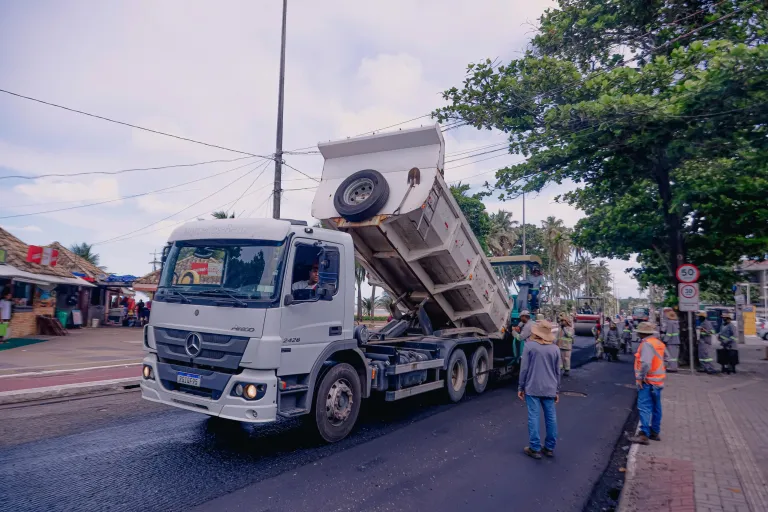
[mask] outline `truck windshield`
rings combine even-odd
[[[649,309],[640,307],[640,308],[635,307],[632,311],[632,316],[635,317],[647,317],[649,314]]]
[[[278,300],[283,263],[284,242],[260,241],[243,241],[201,240],[197,241],[177,241],[171,247],[163,268],[156,299],[172,301],[181,300],[200,304],[259,307]]]

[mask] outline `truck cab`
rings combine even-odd
[[[334,353],[348,351],[345,357],[352,360],[357,355],[357,367],[364,368],[364,358],[353,340],[354,320],[354,250],[350,235],[341,232],[309,227],[303,222],[269,219],[202,220],[177,228],[171,235],[164,257],[163,271],[153,305],[152,321],[146,326],[144,372],[154,378],[142,380],[142,395],[147,399],[234,420],[257,422],[274,421],[278,415],[290,416],[309,409],[306,394],[290,393],[278,400],[278,385],[306,390],[315,364]]]

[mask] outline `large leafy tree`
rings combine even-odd
[[[610,3],[603,0],[560,0],[558,8],[545,12],[530,50],[521,58],[495,68],[490,61],[472,65],[462,87],[445,91],[449,105],[435,113],[440,120],[457,120],[482,129],[499,129],[509,134],[511,151],[528,157],[526,162],[498,171],[496,187],[503,199],[538,190],[551,183],[574,183],[576,188],[559,198],[587,213],[576,227],[573,240],[597,256],[627,259],[637,253],[639,265],[634,274],[643,285],[658,284],[673,289],[675,267],[688,260],[703,269],[703,288],[721,289],[730,277],[722,270],[745,257],[763,257],[768,251],[768,139],[765,134],[768,117],[768,12],[761,2],[740,0],[721,1],[631,0]]]
[[[482,247],[483,251],[488,252],[487,238],[491,230],[491,222],[482,199],[482,193],[477,193],[472,195],[468,195],[470,185],[460,183],[450,186],[450,190],[467,220],[475,236]]]

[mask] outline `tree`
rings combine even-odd
[[[211,214],[211,216],[215,219],[230,219],[235,218],[235,214],[233,211],[229,216],[226,211],[220,210],[222,211],[216,211]]]
[[[512,220],[512,213],[504,210],[500,210],[489,215],[490,227],[486,240],[489,251],[492,256],[508,256],[518,237],[518,232],[516,228],[517,221]]]
[[[359,262],[355,261],[355,277],[357,292],[357,312],[358,322],[362,322],[363,314],[362,284],[365,279],[366,275],[366,270]]]
[[[488,252],[487,238],[491,229],[491,225],[490,218],[481,199],[483,196],[480,192],[468,197],[467,192],[469,191],[470,185],[460,183],[450,186],[450,190],[467,220],[483,251]]]
[[[88,244],[84,242],[80,244],[74,244],[70,246],[69,250],[78,256],[84,259],[94,265],[98,267],[99,265],[100,257],[97,253],[93,252],[93,245]]]
[[[378,298],[374,297],[373,300],[370,298],[362,298],[362,306],[365,312],[371,321],[373,321],[376,302]]]
[[[561,274],[564,274],[564,266],[569,259],[571,250],[570,237],[570,230],[565,227],[562,219],[557,219],[553,216],[549,216],[546,220],[542,222],[542,228],[544,232],[544,242],[549,264],[548,269],[549,278],[553,283],[553,291],[554,295],[559,297],[560,289],[559,283]]]
[[[702,269],[702,289],[723,285],[716,269],[736,264],[742,257],[763,258],[768,251],[768,209],[764,191],[768,189],[768,144],[765,121],[768,117],[768,45],[768,11],[759,2],[743,0],[716,2],[559,0],[559,8],[545,12],[529,52],[506,65],[496,67],[489,61],[471,66],[462,88],[452,88],[443,93],[450,105],[435,112],[439,120],[457,120],[482,129],[499,129],[509,134],[511,151],[529,157],[526,162],[497,171],[496,188],[504,199],[539,190],[551,182],[573,181],[578,188],[558,198],[584,211],[587,216],[577,223],[573,239],[596,256],[626,259],[638,253],[635,275],[642,285],[657,284],[675,289],[674,268],[689,260]]]

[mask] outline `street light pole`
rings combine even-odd
[[[522,253],[524,257],[526,254],[526,227],[525,198],[525,192],[522,195],[522,203],[523,207],[522,212],[522,221],[523,225],[522,238]],[[527,265],[523,263],[523,280],[527,279]]]
[[[281,184],[283,145],[283,122],[285,63],[287,7],[287,0],[283,0],[282,23],[281,48],[278,101],[277,124],[275,159],[274,184],[273,193],[273,218],[280,218],[281,196]]]

